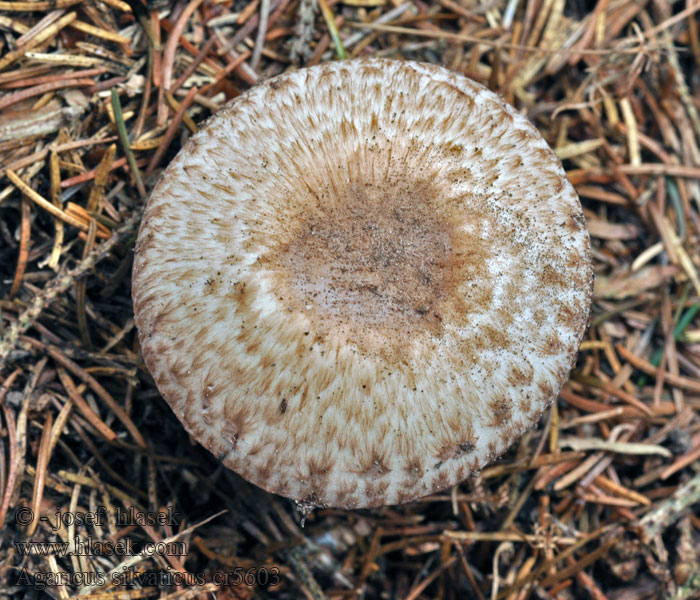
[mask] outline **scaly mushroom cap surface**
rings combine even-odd
[[[406,502],[460,482],[495,458],[537,420],[567,379],[587,322],[592,283],[589,239],[580,204],[557,158],[533,126],[495,94],[467,78],[433,65],[385,60],[360,60],[332,63],[284,74],[257,86],[225,106],[196,133],[168,167],[151,195],[139,234],[133,272],[133,300],[144,360],[164,397],[190,433],[232,469],[264,489],[309,503],[354,508]]]

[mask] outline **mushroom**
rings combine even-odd
[[[143,358],[163,396],[188,431],[227,466],[260,487],[307,504],[355,508],[407,502],[463,481],[494,459],[539,419],[568,377],[587,323],[593,278],[589,238],[580,203],[560,163],[534,126],[496,95],[468,78],[434,65],[388,60],[349,60],[285,73],[261,84],[227,104],[194,135],[167,168],[151,194],[138,237],[133,272],[133,300]]]

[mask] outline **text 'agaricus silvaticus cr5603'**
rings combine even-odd
[[[187,430],[229,467],[260,487],[310,504],[357,508],[405,502],[458,483],[504,452],[513,441],[535,423],[566,381],[587,323],[593,277],[589,239],[580,203],[560,164],[536,129],[498,96],[465,77],[433,65],[385,60],[352,60],[286,73],[263,83],[227,104],[194,135],[165,171],[150,197],[138,238],[133,275],[133,298],[143,357],[159,389]]]

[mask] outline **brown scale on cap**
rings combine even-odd
[[[457,483],[501,453],[537,419],[564,383],[586,326],[592,282],[589,242],[580,204],[558,161],[531,124],[495,95],[466,78],[430,64],[358,59],[283,74],[243,94],[210,119],[168,167],[149,200],[138,239],[133,276],[133,299],[144,359],[163,395],[191,434],[241,475],[264,488],[308,503],[358,507],[404,502]]]

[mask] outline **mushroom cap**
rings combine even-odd
[[[467,78],[434,65],[387,60],[350,60],[289,72],[264,82],[221,108],[186,144],[162,175],[149,200],[138,237],[133,272],[133,299],[143,358],[164,398],[190,433],[229,467],[263,489],[312,504],[354,508],[403,503],[458,483],[495,458],[537,421],[568,377],[587,323],[593,279],[589,238],[580,203],[558,159],[531,123],[495,94]]]

